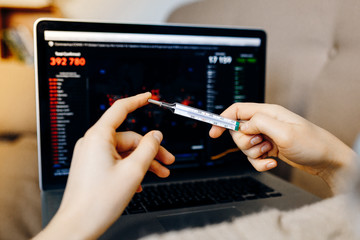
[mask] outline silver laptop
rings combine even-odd
[[[59,206],[67,178],[75,143],[115,100],[150,90],[155,99],[168,102],[177,102],[219,114],[234,102],[264,102],[266,35],[263,30],[227,28],[203,26],[145,25],[51,19],[41,19],[35,23],[37,120],[40,184],[42,192],[42,214],[44,226],[49,222]],[[179,116],[153,105],[148,105],[130,114],[119,130],[131,130],[143,134],[153,129],[160,129],[164,135],[162,145],[175,155],[176,161],[171,167],[171,176],[166,179],[159,179],[150,173],[145,178],[142,193],[136,194],[118,221],[101,238],[110,239],[120,236],[124,239],[134,239],[149,234],[228,221],[236,217],[270,207],[285,209],[294,208],[319,199],[268,173],[258,173],[253,170],[246,158],[237,148],[228,133],[217,139],[210,139],[208,135],[210,125]]]

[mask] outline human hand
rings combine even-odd
[[[167,177],[170,171],[161,164],[170,164],[174,162],[174,156],[161,146],[162,134],[158,131],[151,131],[143,137],[135,132],[115,132],[126,118],[127,114],[147,104],[147,100],[152,96],[149,92],[116,101],[103,115],[94,126],[87,131],[84,137],[79,140],[75,147],[67,184],[60,208],[51,222],[37,237],[47,239],[96,239],[119,217],[135,193],[139,188],[141,182],[148,169],[160,177]]]
[[[223,112],[222,116],[236,120],[249,120],[241,124],[240,131],[229,131],[234,141],[247,157],[256,170],[261,171],[265,171],[273,168],[277,166],[277,161],[273,158],[278,158],[297,168],[301,169],[309,173],[321,176],[330,186],[335,171],[344,165],[349,163],[354,156],[354,152],[342,142],[334,136],[325,130],[315,125],[294,113],[278,105],[247,103],[235,103]],[[218,137],[226,130],[217,126],[213,126],[210,131],[209,135],[214,138]]]

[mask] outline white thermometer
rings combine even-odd
[[[148,102],[170,110],[174,113],[178,115],[179,115],[200,121],[232,130],[237,131],[238,131],[240,127],[240,123],[244,121],[240,120],[241,121],[239,122],[234,120],[225,118],[219,115],[213,113],[198,109],[178,103],[167,103],[150,99],[148,99]]]

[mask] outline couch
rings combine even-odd
[[[275,0],[270,1],[250,0],[205,0],[182,6],[169,15],[168,22],[179,23],[234,26],[264,28],[268,34],[266,102],[279,104],[301,115],[333,133],[350,146],[360,130],[360,110],[357,105],[360,101],[360,79],[360,29],[357,25],[360,21],[360,2],[356,0],[309,0],[297,1]],[[0,239],[27,239],[36,234],[41,228],[40,191],[38,185],[35,108],[34,69],[15,62],[0,61],[0,86]],[[306,176],[301,172],[291,170],[285,165],[276,173],[303,188],[323,197],[331,196],[326,185],[316,177]]]
[[[297,1],[275,0],[270,1],[252,0],[206,0],[188,4],[175,10],[168,18],[168,22],[176,23],[213,25],[258,28],[263,28],[267,33],[268,41],[266,81],[266,102],[279,104],[304,117],[334,134],[351,147],[360,130],[360,109],[357,104],[360,100],[360,67],[360,29],[357,25],[360,21],[360,2],[355,0],[321,0],[313,1],[309,0]],[[331,192],[326,184],[317,177],[295,170],[284,164],[280,164],[275,173],[301,187],[321,197],[331,196]]]
[[[0,239],[28,239],[41,229],[41,216],[40,193],[38,181],[36,127],[35,92],[34,69],[16,61],[0,61],[0,68],[1,77],[0,84]]]

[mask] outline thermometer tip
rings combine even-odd
[[[148,99],[148,102],[154,104],[161,106],[163,104],[159,101],[157,101],[152,99]]]

